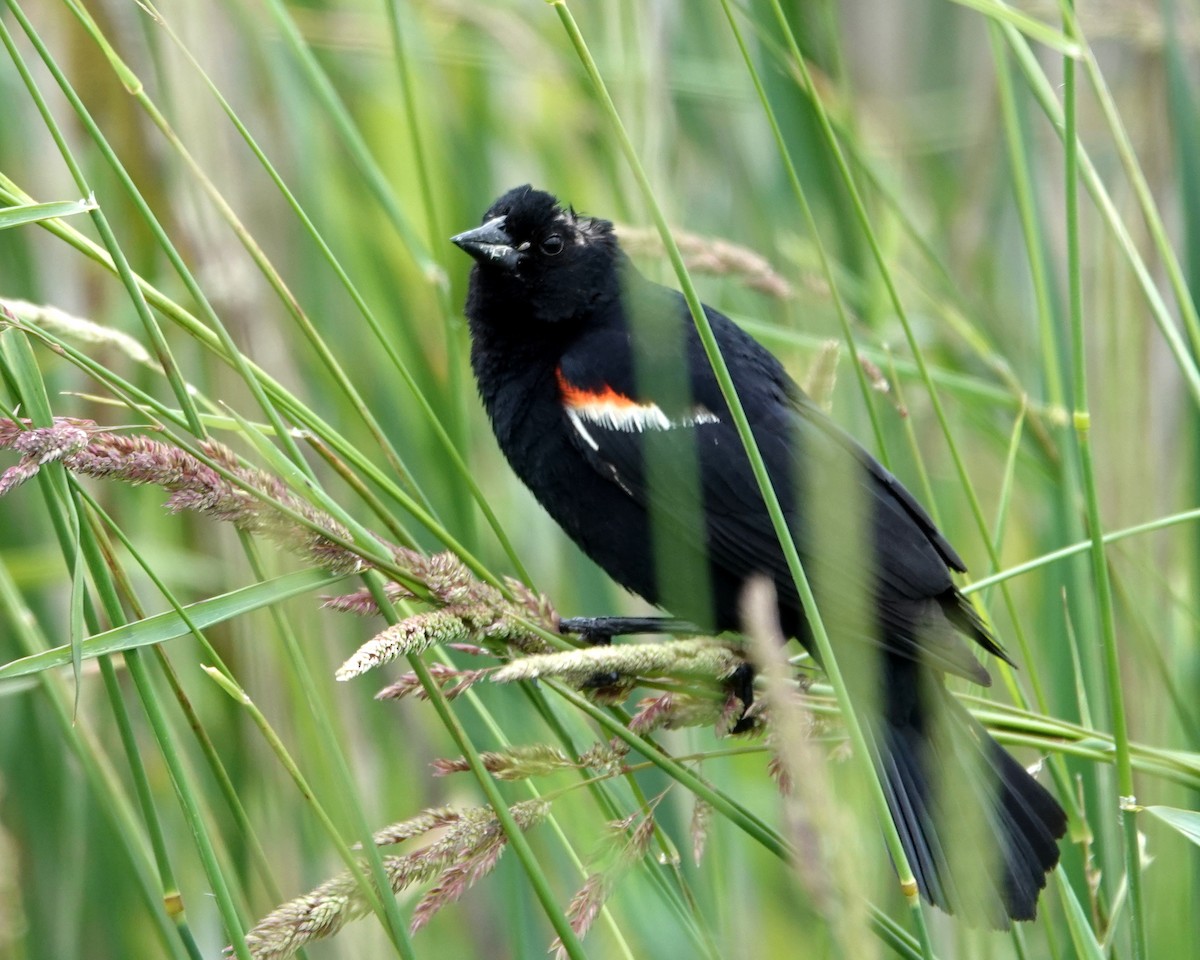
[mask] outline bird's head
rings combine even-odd
[[[589,299],[616,291],[617,242],[610,221],[580,215],[570,208],[563,209],[553,195],[524,185],[508,191],[491,205],[480,226],[450,238],[476,260],[472,283],[521,311],[524,317],[541,323],[560,323],[576,317],[589,308]]]

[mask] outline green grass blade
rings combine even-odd
[[[1163,806],[1147,806],[1142,809],[1170,826],[1194,844],[1200,845],[1200,811],[1188,810]]]
[[[84,660],[161,643],[190,634],[193,628],[206,629],[245,614],[336,583],[341,578],[318,570],[304,570],[282,575],[185,606],[186,618],[173,610],[87,637],[79,646],[80,657]],[[72,645],[66,644],[0,665],[0,680],[38,673],[70,664],[72,660]]]
[[[90,198],[84,200],[21,204],[0,209],[0,230],[42,221],[77,215],[97,209],[97,205],[94,199]]]

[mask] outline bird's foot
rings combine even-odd
[[[754,701],[754,680],[756,672],[752,664],[744,662],[727,678],[725,682],[733,697],[740,701],[742,708],[741,714],[729,729],[729,734],[740,734],[751,730],[755,727],[756,719],[750,712]]]

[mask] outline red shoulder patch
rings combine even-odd
[[[611,408],[626,408],[642,407],[636,401],[607,385],[599,390],[578,387],[568,382],[560,366],[556,371],[556,378],[564,405],[571,409],[606,407]]]

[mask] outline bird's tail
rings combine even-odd
[[[880,714],[868,725],[888,804],[921,894],[934,905],[973,924],[1007,930],[1012,920],[1034,919],[1038,896],[1059,857],[1058,840],[1066,831],[1066,814],[1051,794],[983,729],[943,686],[937,673],[914,663],[896,659],[887,664]]]

